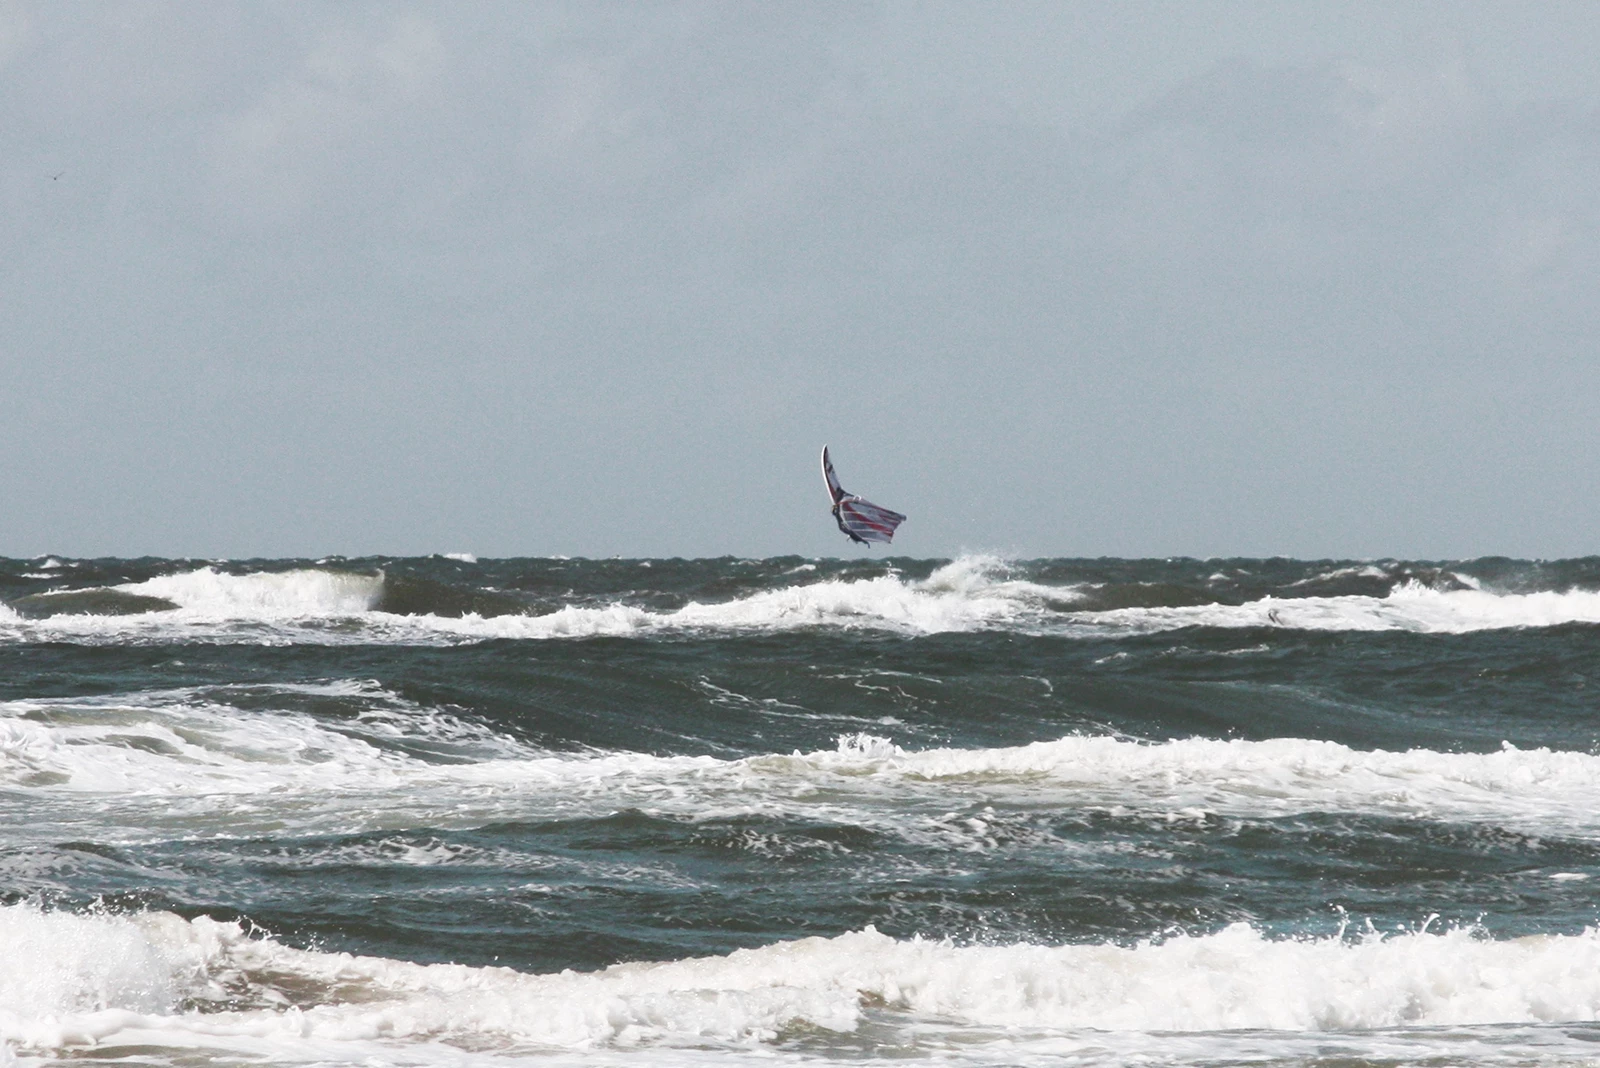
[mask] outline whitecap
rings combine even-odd
[[[62,1056],[92,1045],[104,1055],[133,1046],[248,1050],[277,1060],[357,1060],[383,1051],[385,1061],[439,1042],[455,1049],[594,1052],[721,1048],[757,1052],[797,1029],[846,1037],[869,1023],[914,1034],[924,1056],[988,1062],[1054,1053],[1117,1063],[1108,1046],[1198,1043],[1216,1053],[1246,1031],[1258,1045],[1274,1032],[1360,1046],[1363,1031],[1381,1045],[1418,1028],[1417,1042],[1472,1044],[1469,1035],[1441,1035],[1437,1029],[1590,1022],[1600,1018],[1600,936],[1595,933],[1496,940],[1471,930],[1274,939],[1241,922],[1212,934],[1120,944],[964,946],[863,930],[684,960],[619,964],[594,973],[525,974],[505,968],[431,964],[295,949],[268,938],[249,938],[237,924],[158,913],[123,917],[50,913],[26,904],[0,907],[0,940],[16,966],[0,974],[0,1039],[37,1055]]]
[[[1481,823],[1566,838],[1600,838],[1600,755],[1508,747],[1489,753],[1364,750],[1311,739],[1181,739],[1150,744],[1112,736],[1076,735],[1014,747],[907,749],[877,730],[844,734],[833,748],[738,758],[544,750],[374,686],[353,682],[320,684],[362,711],[328,722],[302,711],[291,686],[274,712],[271,687],[230,687],[0,702],[0,788],[29,814],[12,836],[20,844],[86,837],[113,843],[211,835],[368,833],[417,827],[468,828],[498,821],[597,818],[628,808],[676,819],[704,820],[754,815],[865,827],[910,841],[959,846],[941,819],[954,787],[968,803],[1027,813],[1097,808],[1158,818],[1184,812],[1266,820],[1324,811]]]
[[[194,571],[178,573],[112,587],[122,593],[164,599],[195,615],[216,618],[255,618],[353,615],[370,611],[382,594],[383,576],[313,569],[232,574],[209,567]]]
[[[891,572],[865,578],[834,578],[770,589],[725,601],[691,602],[671,611],[624,603],[571,603],[541,615],[401,615],[380,611],[384,576],[320,569],[232,574],[210,567],[113,587],[120,593],[160,598],[178,605],[178,610],[125,615],[61,615],[27,621],[0,605],[0,641],[193,642],[272,644],[457,644],[497,639],[552,640],[603,637],[662,637],[783,632],[807,628],[895,633],[910,636],[986,631],[1103,639],[1196,627],[1455,634],[1486,630],[1600,622],[1600,592],[1583,590],[1499,593],[1483,589],[1438,590],[1413,581],[1398,586],[1385,596],[1269,597],[1246,603],[1084,610],[1086,584],[1044,584],[1015,576],[1019,568],[995,556],[967,556],[947,563],[919,581]]]

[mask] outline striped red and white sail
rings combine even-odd
[[[833,467],[826,445],[822,454],[823,472],[833,504],[833,512],[840,529],[853,540],[862,543],[890,543],[898,525],[906,520],[906,516],[868,501],[844,490]]]

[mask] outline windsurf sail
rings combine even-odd
[[[865,500],[844,490],[833,467],[826,445],[822,453],[822,468],[832,502],[832,511],[840,530],[857,543],[890,543],[896,529],[906,516]]]

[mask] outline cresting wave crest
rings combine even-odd
[[[470,828],[493,822],[601,818],[624,810],[697,821],[759,816],[868,828],[897,839],[964,849],[993,849],[987,825],[1054,810],[1124,812],[1160,819],[1209,817],[1260,819],[1333,812],[1470,822],[1571,839],[1600,838],[1600,755],[1505,746],[1490,753],[1364,750],[1313,739],[1186,739],[1149,743],[1107,736],[1075,735],[1013,747],[908,749],[868,733],[841,736],[832,749],[733,758],[612,751],[556,752],[530,745],[367,685],[352,682],[282,689],[277,696],[249,686],[0,703],[0,819],[17,803],[31,806],[10,837],[46,843],[92,836],[110,844],[162,840],[195,825],[226,825],[228,834],[353,834],[417,827]],[[364,702],[367,708],[354,718],[327,721],[303,711],[262,707],[321,692]]]
[[[1395,631],[1445,635],[1495,629],[1600,623],[1600,591],[1576,588],[1495,592],[1457,574],[1441,585],[1406,578],[1377,593],[1296,595],[1321,583],[1373,581],[1378,568],[1344,568],[1241,599],[1214,599],[1187,590],[1179,603],[1162,603],[1164,591],[1142,582],[1111,590],[1106,582],[1028,579],[1026,566],[987,556],[966,556],[935,568],[924,578],[909,578],[892,569],[864,577],[833,576],[795,583],[800,568],[789,569],[787,582],[718,599],[696,595],[668,608],[638,595],[599,592],[529,603],[485,587],[421,597],[393,577],[313,567],[235,574],[208,566],[110,586],[54,589],[0,604],[0,641],[154,642],[189,641],[265,644],[446,644],[497,639],[564,639],[598,637],[691,637],[817,629],[873,630],[910,636],[985,631],[1100,638],[1194,628],[1268,628],[1295,631]]]
[[[0,941],[12,948],[12,966],[0,971],[0,1040],[27,1054],[58,1056],[93,1047],[106,1054],[151,1043],[243,1051],[275,1059],[392,1058],[406,1045],[508,1052],[627,1050],[644,1047],[753,1048],[802,1036],[845,1036],[864,1027],[915,1029],[921,1043],[982,1059],[1052,1041],[1054,1053],[1105,1054],[1106,1032],[1335,1031],[1593,1021],[1600,1017],[1600,933],[1493,940],[1466,929],[1274,939],[1242,923],[1209,935],[1117,944],[968,946],[886,936],[870,929],[673,962],[620,964],[592,973],[524,974],[506,968],[414,963],[290,948],[269,937],[249,937],[238,925],[158,913],[126,915],[58,913],[19,903],[0,907]]]

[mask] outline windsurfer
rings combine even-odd
[[[846,492],[840,484],[829,457],[828,450],[824,447],[822,457],[823,474],[832,500],[831,512],[840,530],[858,544],[890,543],[896,528],[907,517]]]

